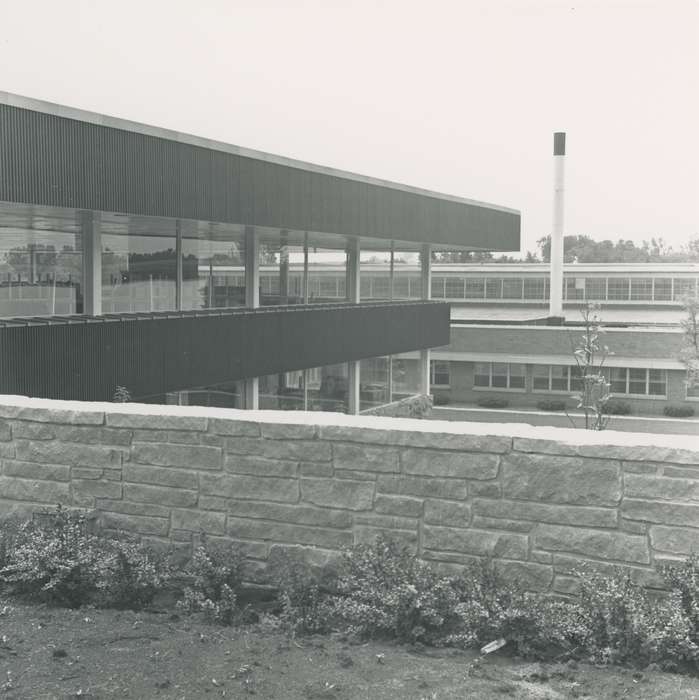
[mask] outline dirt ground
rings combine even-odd
[[[141,613],[91,609],[65,610],[0,601],[0,698],[11,700],[83,698],[186,699],[226,697],[289,700],[445,700],[519,698],[597,698],[672,699],[699,698],[699,679],[657,672],[637,672],[627,669],[602,669],[583,664],[532,664],[510,658],[501,651],[480,659],[477,653],[449,650],[413,649],[380,643],[353,644],[339,636],[290,639],[270,623],[234,628],[216,627],[191,618],[182,618],[170,611]]]

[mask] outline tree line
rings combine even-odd
[[[639,244],[629,240],[597,240],[585,235],[566,235],[564,239],[564,263],[652,263],[699,262],[699,236],[693,237],[685,244],[676,249],[669,245],[661,238],[652,238]],[[551,235],[537,239],[537,251],[527,251],[523,259],[504,254],[496,255],[490,252],[465,251],[434,252],[435,262],[470,263],[488,262],[493,263],[533,263],[550,262]]]

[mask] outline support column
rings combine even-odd
[[[393,301],[394,297],[394,282],[395,270],[394,266],[395,262],[395,242],[391,240],[390,253],[389,280],[389,301]],[[387,374],[388,391],[387,392],[387,402],[392,404],[393,398],[393,356],[388,354],[387,359],[388,363]]]
[[[259,308],[260,304],[259,295],[259,243],[253,226],[246,226],[245,231],[245,300],[247,308]],[[246,410],[259,410],[259,382],[257,377],[245,379],[244,384],[243,406]]]
[[[420,263],[422,294],[424,300],[431,300],[431,246],[426,244],[422,248],[420,255]],[[430,370],[430,348],[420,350],[419,369],[419,392],[424,395],[431,395]]]
[[[102,265],[101,226],[100,213],[93,211],[82,211],[81,216],[81,222],[83,246],[83,313],[90,315],[102,315]]]
[[[360,243],[358,238],[349,240],[347,251],[347,278],[346,287],[347,301],[356,304],[360,303]],[[360,361],[349,361],[348,366],[348,413],[352,415],[358,415],[360,410]]]
[[[303,271],[303,285],[302,287],[303,301],[304,305],[309,303],[309,263],[308,240],[308,232],[305,232],[304,237],[304,248]]]
[[[175,307],[177,311],[182,310],[183,273],[182,229],[181,222],[178,218],[176,221],[176,305]]]

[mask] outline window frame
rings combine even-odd
[[[499,391],[525,393],[527,392],[527,375],[526,364],[522,363],[496,362],[489,361],[487,362],[474,362],[473,383],[471,388],[475,391]],[[493,364],[504,365],[508,368],[506,377],[507,387],[493,387]],[[475,381],[476,373],[476,365],[488,365],[489,372],[488,376],[489,382],[488,386],[484,386],[476,385]],[[512,365],[517,365],[523,367],[523,374],[513,376],[522,376],[524,380],[524,387],[510,387],[512,375],[511,369]]]

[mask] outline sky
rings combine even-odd
[[[518,209],[522,214],[522,251],[536,249],[536,240],[551,232],[553,131],[567,132],[565,233],[638,242],[660,236],[676,249],[699,233],[699,6],[698,0],[227,0],[42,0],[0,0],[0,90],[138,121],[337,168]]]

